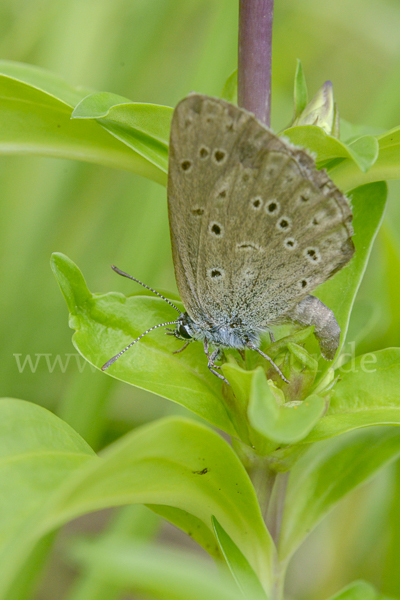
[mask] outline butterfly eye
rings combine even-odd
[[[178,327],[177,331],[180,337],[184,339],[191,339],[192,337],[189,333],[184,325],[180,324]]]

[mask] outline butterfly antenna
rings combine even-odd
[[[178,322],[175,321],[171,322],[167,322],[160,324],[154,326],[149,329],[143,333],[126,347],[116,355],[107,361],[101,368],[102,371],[104,371],[110,366],[124,353],[132,346],[137,342],[142,339],[145,335],[154,330],[160,327],[162,327],[168,325],[176,324]]]
[[[115,266],[113,264],[111,268],[120,275],[130,279],[138,283],[161,298],[177,311],[180,315],[181,312],[175,305],[160,293],[153,289],[134,277],[122,271],[118,268]]]

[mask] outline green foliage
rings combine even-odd
[[[260,584],[260,582],[251,566],[245,557],[223,528],[215,517],[212,517],[212,522],[215,535],[224,557],[238,587],[244,596],[250,600],[255,599],[262,599],[266,600],[266,595]]]
[[[237,77],[238,73],[236,68],[226,81],[223,89],[221,93],[221,98],[233,104],[237,104]]]
[[[395,459],[400,455],[400,430],[392,427],[375,427],[338,436],[332,440],[327,440],[315,445],[299,459],[290,473],[279,543],[279,553],[282,561],[289,557],[312,529],[333,507],[343,496],[377,472],[382,466]]]
[[[20,573],[27,575],[26,569],[34,569],[34,565],[27,566],[25,561],[29,558],[29,552],[34,550],[38,559],[37,553],[42,550],[37,545],[46,534],[32,535],[32,529],[36,528],[38,515],[45,513],[44,504],[72,473],[88,461],[96,460],[94,453],[86,443],[65,423],[48,411],[34,404],[12,399],[2,399],[0,403],[0,452],[2,467],[1,488],[2,508],[0,514],[1,523],[0,568],[0,597],[6,597],[5,592],[11,584],[20,585]]]
[[[148,161],[158,167],[160,171],[167,173],[168,167],[168,154],[169,132],[173,109],[169,107],[146,104],[135,103],[114,94],[104,93],[97,93],[85,97],[75,108],[71,115],[71,119],[90,119],[95,120],[114,136]]]
[[[126,297],[121,294],[112,293],[104,294],[91,294],[78,268],[66,257],[60,254],[54,254],[52,260],[52,267],[65,297],[71,314],[70,326],[77,330],[73,338],[74,345],[83,356],[99,369],[109,359],[142,333],[155,324],[170,321],[176,318],[176,312],[160,298],[141,295]],[[119,379],[159,394],[181,404],[229,433],[233,433],[234,429],[224,407],[220,401],[220,383],[208,370],[204,352],[199,344],[194,344],[182,354],[174,355],[172,351],[180,348],[182,343],[160,330],[151,333],[108,369],[108,374]]]
[[[144,546],[153,541],[159,529],[161,519],[146,507],[141,505],[131,505],[121,509],[115,514],[110,523],[102,533],[94,538],[90,536],[90,544],[87,544],[88,539],[81,535],[74,537],[70,546],[67,551],[69,560],[72,560],[79,569],[80,575],[75,581],[68,595],[68,600],[117,600],[121,591],[121,585],[110,583],[104,573],[104,569],[95,561],[88,560],[88,552],[83,553],[82,560],[79,551],[85,542],[88,547],[88,551],[101,550],[112,546],[140,545]]]
[[[373,586],[368,583],[364,581],[356,581],[348,586],[339,593],[334,595],[330,600],[391,600],[383,596],[377,592]]]
[[[132,171],[161,183],[166,183],[168,143],[168,130],[172,112],[172,108],[150,104],[135,103],[114,94],[104,93],[90,94],[84,97],[81,90],[72,88],[57,77],[27,65],[13,68],[8,62],[0,65],[1,78],[0,85],[4,98],[4,106],[0,147],[4,153],[31,153],[79,159]],[[381,136],[365,135],[352,140],[347,144],[324,132],[319,126],[304,125],[286,129],[284,133],[293,143],[307,148],[316,154],[318,164],[326,166],[333,180],[345,191],[363,184],[384,179],[399,178],[398,154],[399,127]],[[305,95],[304,84],[299,69],[296,76],[295,102],[304,102]],[[228,80],[223,92],[224,97],[235,101],[235,72]],[[363,178],[358,171],[369,174]],[[102,132],[103,127],[112,137]]]
[[[334,166],[337,159],[344,159],[350,163],[353,168],[358,168],[365,173],[370,170],[377,160],[379,153],[379,144],[377,138],[371,135],[365,135],[347,144],[328,134],[324,130],[317,126],[313,125],[304,125],[300,126],[294,126],[284,131],[284,135],[293,143],[299,146],[307,148],[311,152],[315,154],[317,165],[326,167],[330,173],[330,161]],[[349,183],[350,187],[342,188],[345,190],[355,187]]]
[[[2,98],[0,116],[0,153],[5,154],[34,154],[82,160],[108,166],[129,170],[163,183],[166,179],[160,168],[127,146],[111,136],[96,123],[89,120],[71,120],[72,109],[88,91],[80,91],[69,86],[59,78],[41,70],[24,65],[14,67],[8,63],[0,63],[0,87]],[[152,149],[152,139],[148,136],[146,145],[149,154]]]
[[[0,598],[14,584],[30,553],[45,535],[63,523],[87,512],[132,503],[158,504],[175,507],[182,511],[181,527],[190,533],[194,539],[206,540],[203,529],[212,530],[211,516],[215,516],[251,565],[267,589],[270,584],[270,572],[265,565],[272,565],[274,551],[270,537],[264,525],[253,488],[241,463],[227,443],[214,432],[191,421],[177,418],[165,419],[129,434],[97,458],[83,440],[57,417],[38,406],[16,400],[2,400],[0,404],[1,420],[8,432],[0,438],[7,473],[2,482],[3,509],[1,515],[2,542],[0,568]],[[196,517],[196,528],[192,530],[193,520],[182,518],[185,513]],[[214,548],[206,548],[213,554]]]
[[[383,350],[354,358],[339,369],[340,377],[335,387],[328,414],[322,418],[304,442],[309,443],[336,436],[351,430],[374,425],[400,425],[400,392],[398,386],[400,374],[400,349],[392,348]]]
[[[202,600],[206,598],[210,600],[243,600],[244,596],[227,576],[218,575],[203,558],[191,558],[182,550],[166,550],[159,546],[146,546],[135,543],[114,543],[95,545],[86,542],[78,544],[74,551],[75,559],[87,568],[97,568],[101,574],[98,581],[103,588],[110,594],[109,586],[116,590],[135,592],[161,600]],[[264,600],[266,596],[253,594],[252,600]]]
[[[301,402],[294,404],[286,403],[279,406],[267,382],[264,371],[258,367],[253,376],[249,407],[249,418],[254,428],[268,439],[278,443],[293,444],[304,438],[311,430],[319,420],[326,407],[324,399],[316,395],[309,396]]]
[[[308,93],[306,81],[304,72],[302,64],[300,60],[297,60],[297,64],[295,76],[294,91],[294,119],[300,116],[306,106],[308,102]]]

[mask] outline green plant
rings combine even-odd
[[[5,398],[1,403],[3,472],[2,553],[0,563],[0,598],[23,598],[57,527],[81,514],[110,506],[144,504],[188,533],[234,576],[204,578],[205,566],[182,564],[183,556],[154,554],[155,548],[127,543],[80,544],[72,553],[85,567],[99,570],[112,595],[122,589],[140,590],[163,598],[238,597],[280,599],[287,562],[306,536],[343,496],[400,455],[400,434],[395,426],[400,420],[398,381],[400,373],[400,349],[389,348],[346,362],[344,342],[352,308],[383,215],[387,192],[383,179],[400,178],[400,127],[380,135],[361,134],[347,126],[347,138],[340,142],[334,135],[333,118],[328,133],[318,125],[301,125],[308,104],[304,77],[299,63],[295,80],[295,124],[283,132],[294,142],[311,150],[336,183],[352,197],[357,254],[349,266],[320,288],[317,295],[333,309],[342,329],[342,350],[333,365],[320,359],[311,330],[282,331],[280,338],[268,351],[290,374],[291,383],[284,398],[279,381],[270,382],[256,357],[248,356],[245,363],[233,352],[222,369],[232,388],[226,389],[207,371],[201,348],[194,346],[178,357],[171,355],[178,343],[157,331],[114,366],[113,376],[179,403],[232,437],[233,448],[210,428],[189,419],[170,417],[128,434],[97,457],[80,436],[61,420],[36,405]],[[130,170],[162,184],[166,182],[169,122],[173,110],[168,107],[135,103],[112,94],[76,90],[46,72],[26,66],[2,62],[2,151],[33,152],[86,160]],[[64,255],[54,254],[51,264],[68,305],[76,349],[92,364],[99,368],[118,349],[153,324],[170,318],[170,308],[149,295],[91,294],[78,268]],[[338,595],[336,599],[383,598],[370,585],[358,582]],[[234,76],[225,87],[225,96],[232,100],[235,94]]]

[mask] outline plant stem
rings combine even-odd
[[[266,524],[275,543],[277,545],[279,541],[282,520],[288,480],[289,472],[276,474],[268,506],[268,511],[265,519]]]
[[[238,105],[253,113],[265,125],[270,126],[271,102],[271,52],[272,46],[273,0],[239,0],[239,42],[238,65]],[[267,458],[252,456],[248,453],[246,467],[255,489],[263,516],[274,542],[278,543],[284,504],[288,474],[277,474],[269,468]],[[276,562],[274,570],[274,579],[271,600],[282,600],[285,574],[285,565]]]
[[[239,0],[239,42],[238,65],[238,105],[255,114],[255,116],[266,125],[270,127],[271,93],[271,50],[272,44],[273,0]]]

